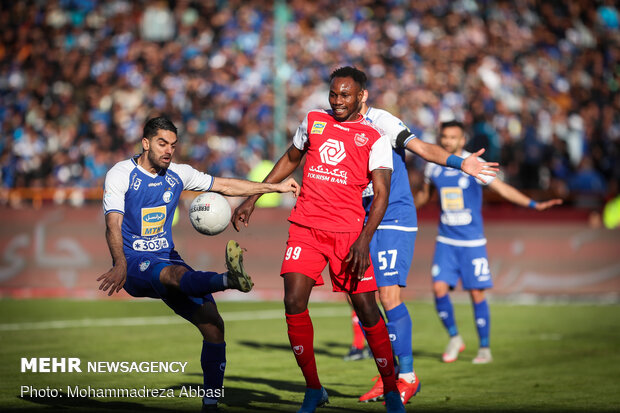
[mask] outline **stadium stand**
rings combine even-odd
[[[400,116],[420,138],[434,142],[438,122],[452,117],[466,122],[472,147],[487,147],[487,159],[501,162],[505,180],[518,188],[567,198],[573,206],[596,210],[618,193],[620,174],[620,42],[618,10],[614,1],[479,1],[467,0],[397,1],[319,1],[290,0],[287,27],[287,65],[279,69],[286,73],[289,134],[309,108],[326,105],[325,79],[334,67],[351,63],[368,71],[373,104]],[[104,172],[116,162],[139,150],[140,125],[154,113],[165,113],[179,126],[183,147],[179,160],[216,175],[243,177],[262,160],[279,156],[273,142],[274,117],[273,66],[273,1],[223,1],[30,0],[3,3],[0,9],[2,30],[0,48],[0,203],[18,206],[31,199],[35,206],[47,200],[71,200],[75,206],[88,199],[99,200]],[[420,183],[421,160],[412,158],[412,186]]]

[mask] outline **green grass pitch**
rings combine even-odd
[[[0,306],[0,411],[179,412],[200,410],[200,398],[178,397],[183,386],[198,386],[202,379],[199,359],[201,342],[197,329],[175,316],[162,302],[148,300],[128,301],[112,300],[90,301],[56,300],[2,300]],[[618,305],[516,305],[491,302],[493,363],[489,365],[473,365],[471,361],[478,347],[470,305],[455,304],[456,317],[467,347],[457,362],[443,365],[439,358],[448,339],[430,302],[407,302],[414,321],[414,366],[422,384],[421,392],[407,405],[407,410],[419,412],[506,411],[546,411],[553,412],[618,411],[620,407],[620,314]],[[219,307],[226,322],[227,364],[222,412],[295,412],[303,399],[304,381],[289,348],[281,302],[220,302]],[[310,308],[315,330],[315,346],[319,375],[330,396],[330,404],[318,413],[367,412],[384,412],[383,403],[358,403],[357,398],[371,388],[376,369],[371,360],[348,362],[341,360],[351,341],[349,311],[345,303],[313,303]],[[84,369],[88,361],[187,361],[186,373],[87,373]],[[86,388],[171,388],[175,398],[121,398],[67,397],[66,386]],[[79,357],[83,373],[21,373],[21,357]],[[63,398],[20,397],[21,386],[58,389]]]

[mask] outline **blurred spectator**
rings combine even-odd
[[[501,161],[506,181],[521,189],[540,189],[564,195],[571,191],[591,194],[601,205],[611,182],[620,180],[620,39],[617,4],[614,0],[552,2],[539,0],[492,1],[456,0],[405,1],[344,0],[340,2],[288,0],[290,19],[286,26],[287,64],[274,69],[273,2],[264,0],[195,1],[189,0],[50,0],[5,2],[0,10],[0,133],[0,165],[2,189],[39,186],[101,187],[104,169],[140,149],[140,127],[148,117],[164,112],[180,127],[179,136],[184,143],[180,160],[217,175],[244,176],[265,158],[277,157],[284,148],[274,148],[274,72],[286,77],[288,110],[286,131],[290,136],[307,109],[326,106],[324,82],[333,68],[352,63],[368,72],[373,103],[398,115],[423,140],[435,141],[438,122],[453,117],[466,123],[473,148],[487,147],[486,158]]]

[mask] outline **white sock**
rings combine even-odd
[[[416,377],[414,372],[409,372],[411,373],[399,373],[399,379],[403,379],[409,383],[413,383],[416,381]]]

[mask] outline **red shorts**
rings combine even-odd
[[[289,236],[280,274],[293,273],[301,273],[313,279],[319,287],[325,283],[321,274],[328,262],[333,291],[337,292],[358,293],[377,291],[372,262],[361,281],[355,276],[348,271],[348,263],[343,261],[349,252],[350,246],[358,239],[359,233],[353,232],[332,232],[306,227],[291,222],[289,230]]]

